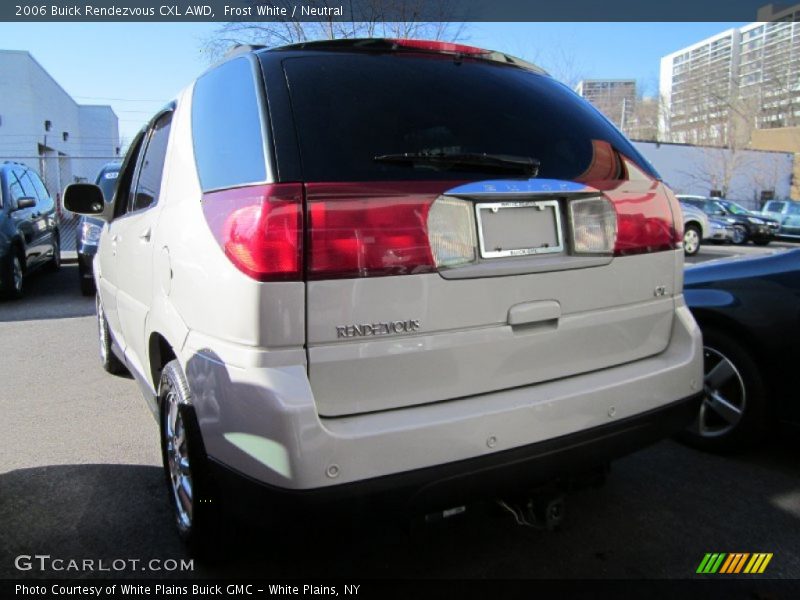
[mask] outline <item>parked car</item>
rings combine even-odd
[[[704,240],[716,244],[732,243],[735,236],[735,231],[733,225],[723,218],[717,217],[709,217],[710,232],[709,237]]]
[[[679,200],[703,210],[709,216],[724,218],[731,224],[734,230],[733,244],[745,244],[750,241],[757,245],[768,245],[776,236],[779,229],[779,224],[776,220],[768,218],[748,210],[734,202],[720,198],[708,198],[701,196],[678,195]]]
[[[694,255],[698,253],[700,249],[702,240],[709,238],[712,234],[709,219],[703,211],[689,204],[681,203],[681,208],[683,216],[683,232],[684,230],[683,245],[684,251],[686,255]]]
[[[83,295],[90,296],[94,295],[96,291],[94,280],[92,263],[97,251],[97,245],[104,222],[102,219],[86,216],[81,216],[78,223],[77,249],[78,267],[80,288]],[[101,189],[105,202],[110,204],[113,198],[121,162],[110,162],[103,166],[97,176],[95,183]]]
[[[762,214],[766,217],[774,219],[778,221],[780,225],[778,236],[785,238],[796,238],[800,237],[800,202],[788,200],[782,200],[780,201],[771,201],[767,202],[762,210]]]
[[[800,356],[800,338],[797,334],[800,307],[800,249],[751,258],[742,257],[693,265],[685,270],[685,298],[703,332],[706,395],[693,426],[681,435],[681,439],[695,447],[715,451],[740,450],[756,443],[772,430],[777,422],[800,423],[800,403],[791,374],[797,367]]]
[[[135,138],[120,170],[116,200],[109,209],[96,185],[74,183],[64,192],[67,209],[104,219],[95,265],[100,356],[107,371],[127,366],[138,382],[160,427],[164,469],[179,532],[191,544],[209,534],[218,507],[245,509],[247,499],[264,493],[270,504],[254,503],[249,522],[282,514],[282,508],[306,503],[389,495],[408,509],[433,511],[459,506],[474,495],[504,496],[608,461],[682,429],[697,412],[702,392],[701,334],[682,298],[683,237],[677,201],[646,160],[593,106],[535,66],[503,54],[451,43],[373,39],[318,42],[237,54],[203,74]]]
[[[43,266],[56,270],[61,266],[59,221],[54,202],[37,172],[21,163],[4,162],[0,166],[0,295],[6,298],[20,298],[23,294],[25,278],[34,270]]]

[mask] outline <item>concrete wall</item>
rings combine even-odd
[[[789,152],[742,150],[734,151],[722,148],[651,142],[634,142],[634,146],[646,157],[676,193],[707,195],[714,189],[725,190],[727,198],[738,202],[750,208],[760,208],[762,191],[773,190],[776,198],[789,198],[791,189],[794,155]]]

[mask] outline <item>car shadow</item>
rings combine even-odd
[[[779,578],[795,577],[800,563],[795,535],[800,523],[800,467],[787,468],[778,445],[741,460],[702,454],[669,441],[618,461],[606,486],[580,490],[567,496],[567,519],[558,531],[549,532],[516,525],[510,517],[488,504],[470,506],[464,515],[431,525],[358,509],[321,510],[294,516],[269,529],[261,524],[272,517],[269,503],[244,520],[224,519],[211,554],[190,555],[176,533],[160,466],[95,464],[50,466],[14,470],[0,475],[0,556],[0,578],[127,577],[167,578],[240,577],[277,578],[375,578],[684,578],[693,576],[704,553],[724,551],[775,552],[769,576]],[[52,558],[105,560],[106,568],[114,559],[139,560],[137,567],[112,572],[70,572],[15,569],[16,556],[48,555]],[[152,559],[194,562],[190,571],[141,570]]]

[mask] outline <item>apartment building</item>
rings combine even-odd
[[[636,106],[636,81],[628,79],[587,79],[579,82],[575,89],[578,94],[586,99],[595,106],[620,128],[624,130],[632,123]]]
[[[742,27],[727,30],[661,58],[660,89],[663,106],[659,129],[661,139],[685,143],[734,145],[747,144],[754,129],[794,126],[800,123],[800,21],[800,5],[778,11],[771,5],[759,10],[759,18],[773,20],[755,22]]]

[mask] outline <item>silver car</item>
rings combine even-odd
[[[312,43],[239,52],[199,77],[137,135],[121,169],[114,202],[105,205],[99,187],[73,183],[65,192],[66,208],[105,220],[94,265],[100,357],[107,371],[130,370],[159,424],[165,473],[179,533],[191,544],[208,538],[220,508],[245,510],[249,524],[307,503],[347,498],[391,497],[416,510],[447,510],[477,495],[499,497],[590,469],[682,429],[698,412],[703,380],[701,335],[683,299],[683,234],[679,202],[628,140],[588,103],[535,66],[501,53],[448,43],[372,39]]]
[[[685,203],[680,203],[680,207],[683,215],[683,232],[684,230],[683,245],[684,251],[686,255],[694,255],[698,253],[700,249],[702,240],[710,238],[713,234],[709,219],[705,213],[697,208]]]

